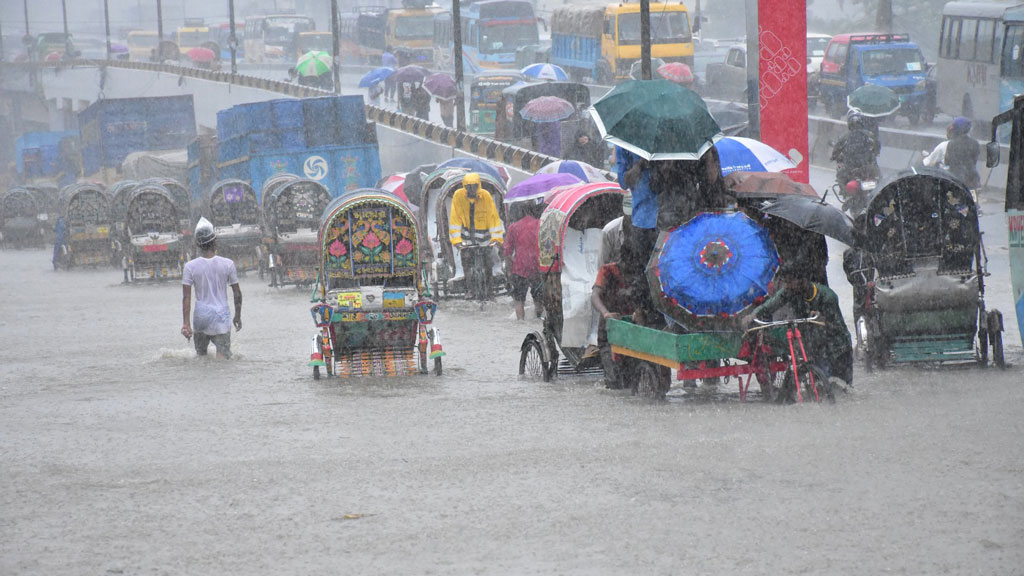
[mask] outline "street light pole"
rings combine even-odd
[[[337,0],[331,0],[331,20],[332,42],[332,67],[334,90],[336,94],[340,94],[340,53],[338,9]]]
[[[71,50],[71,44],[69,35],[67,15],[66,0],[61,0],[63,20],[63,30],[65,37],[65,52],[64,56],[66,59],[72,57]]]
[[[108,0],[103,0],[104,10],[105,27],[106,43],[106,56],[107,60],[111,60],[111,49],[110,28],[109,9]]]
[[[228,39],[231,56],[231,75],[237,75],[237,63],[236,56],[237,42],[236,27],[234,7],[234,0],[228,0],[229,8],[229,39]]]
[[[640,23],[641,45],[641,77],[644,81],[652,79],[651,68],[651,47],[650,24],[650,0],[640,0]]]
[[[456,98],[456,129],[460,132],[465,132],[465,106],[463,82],[463,51],[461,33],[461,13],[460,0],[452,0],[452,31],[454,43],[453,56],[455,68],[455,80],[457,93]]]
[[[162,8],[162,4],[161,0],[156,0],[157,10],[158,44],[156,52],[158,61],[162,61],[162,55],[163,31]]]

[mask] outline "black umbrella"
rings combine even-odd
[[[840,241],[850,246],[854,246],[853,224],[849,217],[838,208],[826,203],[819,199],[802,196],[782,196],[762,205],[761,209],[763,213],[784,219],[802,228],[828,236]]]

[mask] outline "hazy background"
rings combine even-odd
[[[878,0],[808,0],[808,29],[815,32],[832,33],[874,30]],[[912,39],[920,45],[929,59],[934,60],[939,31],[940,12],[946,0],[892,0],[894,16],[893,31],[910,33]],[[734,38],[744,35],[743,19],[735,16],[744,13],[745,0],[702,0],[702,10],[706,20],[704,35],[715,38]],[[156,0],[109,0],[112,36],[121,38],[132,28],[156,29]],[[228,0],[163,0],[164,31],[175,29],[187,17],[203,18],[211,22],[228,20]],[[313,16],[321,29],[329,28],[329,0],[235,0],[236,18],[279,10],[293,9]],[[68,0],[67,5],[70,30],[78,36],[103,35],[103,0]],[[44,31],[58,31],[62,30],[61,0],[30,0],[29,4],[30,28],[33,33]],[[24,34],[23,0],[0,0],[0,22],[6,40],[5,48],[16,50],[20,36]],[[339,0],[339,6],[344,9],[360,5],[401,5],[401,0]],[[570,0],[535,0],[539,16],[547,17],[553,9],[570,3]],[[608,2],[589,0],[571,0],[572,5],[603,5]],[[685,4],[694,12],[698,0],[686,0]],[[450,6],[450,0],[437,0],[443,6]]]

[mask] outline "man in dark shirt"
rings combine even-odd
[[[754,317],[770,321],[772,313],[787,305],[791,307],[795,318],[808,318],[817,314],[824,325],[807,324],[800,327],[804,348],[810,361],[819,367],[829,376],[834,376],[843,380],[850,386],[853,382],[853,366],[851,337],[839,306],[838,297],[828,286],[809,281],[797,267],[787,267],[779,271],[776,277],[781,279],[782,286],[773,296],[758,307],[745,319],[749,325]]]
[[[973,190],[980,185],[980,177],[976,167],[980,153],[980,146],[976,140],[970,136],[972,124],[966,117],[957,117],[953,121],[949,129],[950,138],[946,148],[944,162],[948,167],[949,172],[959,179],[969,188]]]

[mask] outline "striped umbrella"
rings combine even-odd
[[[326,52],[313,50],[308,52],[299,58],[296,64],[296,72],[301,76],[307,77],[314,76],[319,76],[330,71],[332,59],[330,54]]]
[[[568,74],[560,67],[556,65],[547,63],[537,63],[525,67],[520,71],[524,76],[535,79],[551,81],[569,81]]]

